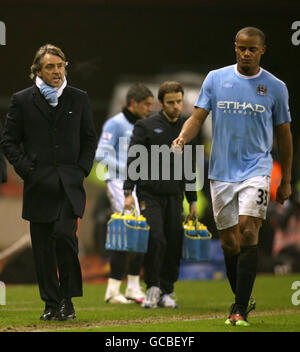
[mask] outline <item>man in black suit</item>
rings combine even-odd
[[[2,149],[0,147],[0,184],[3,183],[7,182],[7,173],[6,162],[3,153]],[[0,121],[0,140],[1,142],[2,134],[2,125]]]
[[[33,252],[41,298],[45,303],[45,310],[41,320],[64,320],[76,318],[71,298],[82,296],[82,280],[80,264],[78,258],[77,220],[83,216],[85,205],[85,193],[82,182],[91,169],[97,144],[97,140],[90,106],[87,93],[67,85],[65,68],[67,64],[64,53],[58,47],[48,44],[41,47],[37,52],[31,67],[31,77],[34,81],[34,85],[12,95],[1,144],[8,161],[13,165],[15,170],[24,181],[22,217],[30,222],[30,228]]]

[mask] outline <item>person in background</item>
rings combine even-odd
[[[1,147],[0,149],[0,184],[3,183],[7,182],[7,168],[5,158]],[[2,138],[2,125],[0,121],[0,142]]]
[[[164,147],[169,150],[174,137],[178,135],[185,120],[180,116],[183,108],[183,102],[184,90],[180,83],[172,81],[166,81],[159,87],[158,97],[162,110],[147,119],[138,121],[135,125],[129,148],[140,145],[146,148],[148,153],[148,176],[146,180],[139,179],[135,181],[130,174],[130,167],[137,157],[128,157],[127,165],[128,175],[127,179],[124,183],[125,208],[129,209],[134,204],[133,189],[137,186],[137,195],[141,211],[150,227],[148,250],[145,255],[144,270],[145,281],[147,286],[146,296],[142,304],[142,308],[154,308],[159,307],[176,308],[177,306],[174,296],[174,285],[178,278],[182,248],[183,231],[182,227],[183,215],[183,194],[184,190],[190,206],[189,218],[198,217],[197,204],[197,191],[186,190],[186,181],[182,174],[177,180],[175,176],[173,152],[168,159],[160,158],[156,162],[150,158],[152,146]],[[171,176],[165,180],[162,170],[163,166],[168,168]],[[159,170],[156,180],[151,178],[154,169]]]
[[[134,125],[137,121],[147,118],[152,111],[153,99],[153,94],[143,83],[135,83],[129,89],[126,96],[126,107],[120,112],[106,121],[103,128],[96,153],[96,160],[99,162],[105,162],[108,167],[108,171],[106,175],[107,193],[110,200],[111,208],[112,212],[122,212],[124,205],[123,183],[126,176],[127,150]],[[110,264],[111,270],[105,295],[105,302],[126,304],[134,302],[141,303],[145,295],[140,286],[140,273],[142,268],[144,255],[139,253],[131,253],[119,251],[111,251]],[[126,273],[126,266],[128,257],[129,259],[127,274],[127,287],[125,293],[125,297],[120,291],[120,287],[123,279]],[[136,200],[135,192],[132,192],[136,201],[132,204],[138,212],[139,210],[138,203]]]

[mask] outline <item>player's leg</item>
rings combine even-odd
[[[116,303],[127,304],[133,302],[125,298],[120,291],[122,280],[124,278],[126,269],[127,258],[128,252],[111,251],[110,260],[110,264],[111,270],[109,278],[107,284],[104,300],[109,303]],[[123,180],[112,180],[107,183],[107,194],[111,204],[111,211],[120,213],[123,209],[124,205],[123,184]]]
[[[159,304],[160,307],[169,308],[177,308],[176,300],[176,296],[174,293],[174,285],[179,276],[180,260],[182,253],[183,230],[182,229],[182,210],[183,198],[181,194],[176,195],[171,195],[167,197],[168,202],[167,203],[164,210],[164,231],[166,238],[166,248],[160,273],[160,280],[162,295]]]
[[[238,192],[242,182],[230,183],[215,181],[211,181],[211,192],[214,215],[216,226],[219,231],[219,236],[224,255],[227,276],[232,290],[236,297],[238,282],[238,266],[240,254],[240,238],[239,215]],[[243,320],[244,324],[248,324],[242,315],[238,315],[236,301],[231,307],[229,318],[224,322],[227,324],[235,324],[236,319]]]
[[[247,309],[251,295],[256,276],[258,256],[258,246],[259,232],[263,219],[265,219],[269,198],[270,178],[266,176],[260,176],[249,179],[243,182],[239,190],[239,210],[240,254],[238,259],[237,268],[236,304],[238,312],[243,316],[245,321],[247,318]]]
[[[238,224],[239,220],[238,213],[238,198],[235,189],[236,185],[234,183],[230,183],[215,181],[211,181],[210,185],[212,202],[215,223],[219,233],[219,236],[224,256],[227,275],[231,288],[234,294],[236,289],[237,266],[237,262],[240,249],[239,246],[239,228]]]
[[[257,248],[259,232],[260,226],[261,228],[262,219],[244,215],[240,217],[240,254],[238,259],[237,274],[237,278],[236,301],[237,305],[241,307],[246,311],[248,304],[250,298],[256,275],[258,256],[258,248]]]
[[[144,262],[144,279],[147,289],[146,296],[142,303],[142,308],[156,308],[159,301],[161,291],[160,288],[160,274],[166,247],[166,241],[163,227],[164,223],[163,214],[163,197],[157,197],[145,192],[138,194],[140,204],[145,204],[141,210],[142,214],[146,217],[148,225],[150,226],[149,240],[147,253],[145,253]]]
[[[223,251],[225,264],[227,277],[230,284],[231,289],[234,294],[236,293],[237,273],[237,265],[240,252],[239,233],[239,228],[238,224],[226,229],[219,230],[219,235],[221,246]]]
[[[145,296],[145,294],[142,289],[140,285],[140,274],[144,259],[144,254],[142,253],[130,253],[129,256],[128,270],[127,281],[127,285],[125,293],[125,297],[128,299],[135,301],[137,303],[142,303]]]
[[[247,315],[249,312],[249,306],[248,306],[252,291],[256,275],[257,261],[257,248],[258,234],[261,222],[261,219],[245,216],[240,216],[239,233],[240,252],[237,259],[236,268],[236,278],[235,299],[235,303],[231,313],[230,322],[234,325],[248,326]],[[251,302],[251,309],[255,303]]]
[[[143,266],[144,258],[144,253],[129,253],[128,264],[127,285],[125,295],[126,298],[134,301],[137,303],[142,303],[145,297],[145,294],[142,289],[140,283],[140,274]],[[138,216],[140,215],[139,203],[137,198],[135,189],[134,188],[133,195],[135,202],[135,209]]]
[[[113,303],[128,304],[132,302],[126,298],[120,291],[120,289],[126,266],[127,258],[128,253],[119,251],[111,251],[110,261],[110,265],[111,269],[109,278],[107,284],[104,301],[108,303]]]

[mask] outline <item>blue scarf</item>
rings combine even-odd
[[[52,107],[56,107],[58,104],[58,99],[61,95],[62,94],[65,87],[67,85],[66,78],[65,78],[63,83],[61,87],[57,88],[52,87],[46,84],[42,79],[37,76],[36,79],[36,84],[38,88],[39,88],[41,93],[47,101]]]

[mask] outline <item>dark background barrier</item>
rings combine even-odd
[[[300,1],[283,1],[269,3],[265,1],[247,3],[230,1],[222,2],[212,0],[208,1],[179,1],[89,0],[83,1],[60,0],[44,1],[30,0],[0,0],[0,20],[6,24],[6,46],[0,46],[1,64],[1,81],[0,90],[1,120],[3,121],[8,98],[14,92],[30,85],[29,69],[36,51],[42,44],[52,43],[61,47],[66,54],[69,62],[69,83],[80,88],[88,91],[93,103],[98,132],[100,133],[102,123],[107,116],[107,109],[112,90],[121,75],[147,75],[185,70],[190,70],[206,74],[209,70],[234,63],[235,55],[233,48],[234,36],[240,28],[251,25],[259,27],[266,33],[268,49],[262,61],[262,66],[287,83],[290,94],[290,107],[294,118],[293,125],[294,134],[298,134],[300,105],[297,101],[300,91],[298,80],[300,53],[300,46],[294,46],[291,41],[291,37],[294,32],[291,28],[293,22],[300,20]]]

